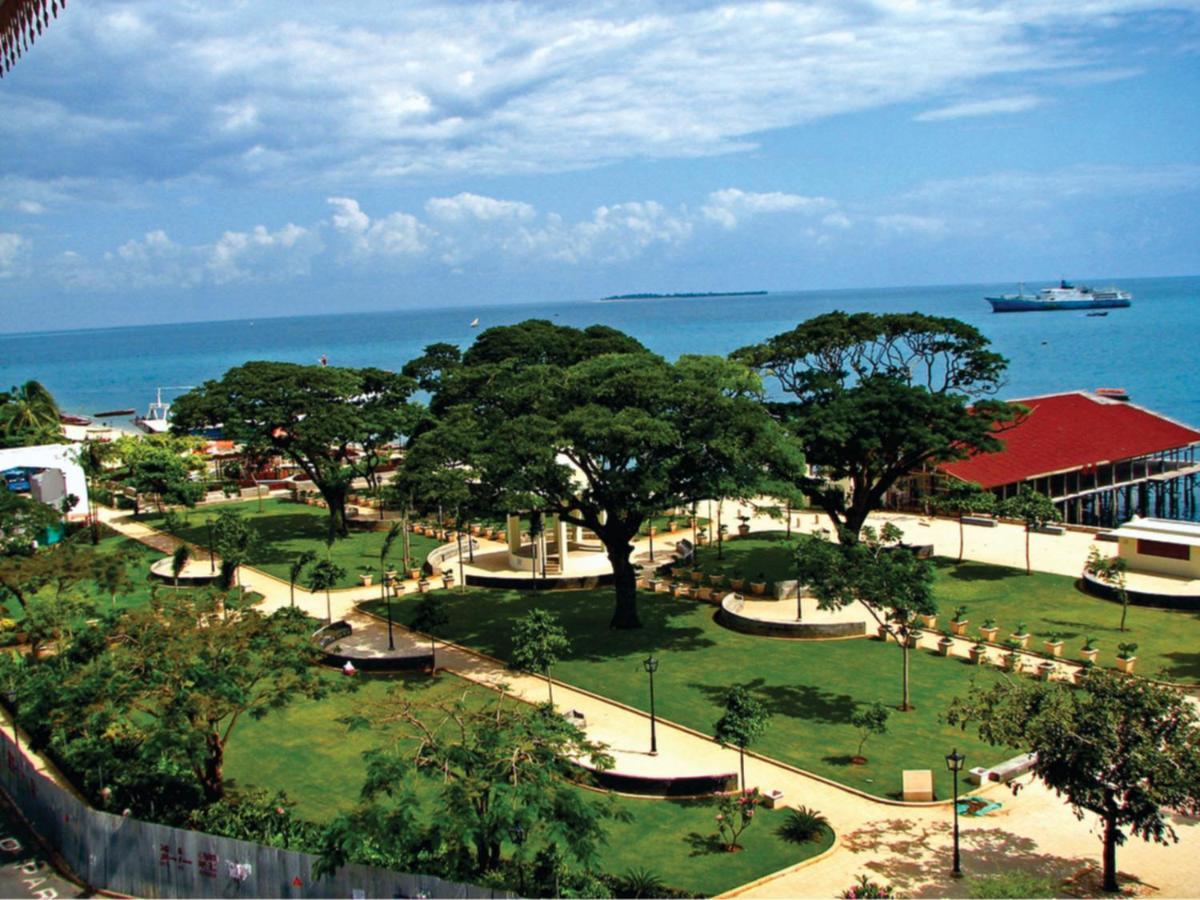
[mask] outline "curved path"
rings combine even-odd
[[[793,897],[829,897],[839,895],[860,873],[893,884],[902,896],[963,896],[964,882],[951,880],[951,812],[948,803],[900,804],[859,793],[772,759],[748,753],[746,767],[748,784],[783,791],[786,806],[808,805],[824,813],[839,836],[833,851],[821,857],[729,892],[730,896]],[[1042,785],[1026,777],[1018,794],[998,785],[987,789],[1003,808],[982,818],[960,817],[964,870],[970,874],[1003,873],[1018,869],[1041,875],[1068,877],[1097,867],[1101,855],[1100,830],[1093,815],[1081,819]],[[586,716],[588,737],[610,744],[619,770],[676,775],[685,772],[737,771],[737,753],[694,731],[659,719],[657,757],[648,755],[649,725],[646,714],[555,680],[554,697],[559,708],[580,710]],[[1200,879],[1200,822],[1176,819],[1181,845],[1164,847],[1132,839],[1118,851],[1118,862],[1123,878],[1136,878],[1164,896],[1191,896]],[[487,687],[505,684],[513,695],[537,703],[547,696],[546,680],[510,671],[497,661],[457,646],[438,643],[438,667]],[[386,649],[386,625],[356,609],[356,603],[378,596],[376,588],[355,588],[332,592],[333,616],[349,620],[360,638]],[[288,583],[244,566],[243,585],[264,595],[261,608],[267,612],[289,603]],[[118,532],[164,549],[170,538],[112,511],[101,511],[102,518]],[[313,616],[324,617],[326,598],[297,588],[295,601]],[[398,626],[395,632],[398,651],[426,641]],[[778,530],[780,522],[758,517],[751,522],[753,530]],[[1024,534],[1003,541],[1010,549],[1019,548],[1023,563]],[[1071,562],[1069,572],[1078,573],[1082,559]],[[957,550],[957,524],[945,523],[952,531]]]

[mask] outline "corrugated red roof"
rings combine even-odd
[[[941,465],[940,470],[955,477],[991,488],[1053,473],[1155,453],[1200,442],[1200,432],[1130,403],[1104,399],[1084,391],[1011,401],[1029,408],[1030,413],[1020,424],[998,435],[1005,449]]]

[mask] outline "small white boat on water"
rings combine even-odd
[[[474,318],[471,322],[469,326],[473,328],[478,327],[479,323],[479,319],[478,318]]]
[[[161,394],[162,389],[158,387],[155,400],[150,404],[145,415],[135,418],[135,424],[140,428],[150,434],[160,434],[167,433],[170,429],[170,404],[163,402]]]

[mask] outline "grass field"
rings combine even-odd
[[[286,581],[292,561],[304,550],[312,550],[321,558],[325,557],[328,514],[324,509],[278,498],[266,498],[260,505],[258,500],[225,504],[218,507],[180,512],[186,523],[179,536],[192,543],[207,547],[209,538],[206,519],[216,517],[218,510],[233,509],[240,513],[258,536],[258,545],[247,563]],[[370,567],[378,579],[379,554],[386,532],[366,532],[352,531],[348,537],[335,542],[332,548],[332,559],[347,572],[338,587],[357,586],[360,567]],[[417,565],[423,564],[426,556],[440,545],[435,539],[410,533],[412,555]],[[403,560],[401,542],[397,540],[388,559],[388,564],[401,569]],[[154,527],[161,526],[162,516],[146,515],[141,520]]]
[[[227,750],[226,773],[235,785],[287,790],[300,816],[322,822],[355,806],[365,774],[362,752],[385,742],[384,736],[374,731],[349,731],[335,720],[350,713],[365,713],[386,708],[389,688],[395,687],[406,695],[429,702],[466,693],[489,700],[494,694],[448,674],[433,681],[425,676],[365,680],[360,691],[320,701],[302,701],[258,721],[247,719],[240,723]],[[682,802],[617,798],[618,808],[628,815],[628,820],[608,822],[608,841],[601,851],[600,868],[618,875],[633,867],[649,869],[671,886],[708,897],[822,852],[831,844],[831,835],[816,843],[799,846],[784,841],[775,834],[784,814],[763,809],[741,839],[744,851],[731,855],[711,845],[710,837],[715,833],[712,805],[706,802]]]
[[[1200,612],[1129,606],[1126,632],[1120,632],[1121,605],[1084,592],[1075,578],[1041,573],[1026,575],[1023,570],[974,562],[958,563],[942,556],[933,560],[936,568],[935,594],[941,613],[938,627],[947,627],[956,606],[968,606],[969,634],[978,637],[977,628],[988,617],[994,618],[1000,630],[997,639],[1004,640],[1021,621],[1032,636],[1029,649],[1043,651],[1043,641],[1057,632],[1064,641],[1063,658],[1080,659],[1079,651],[1088,636],[1097,638],[1101,653],[1098,664],[1112,666],[1119,642],[1136,642],[1139,674],[1200,683]],[[730,540],[724,547],[724,561],[715,559],[715,548],[702,550],[701,569],[754,576],[763,571],[771,582],[791,577],[793,543],[780,533]]]
[[[608,625],[614,600],[610,589],[542,593],[488,590],[445,593],[450,622],[442,635],[506,660],[511,654],[512,621],[536,605],[556,611],[574,646],[553,671],[559,679],[641,709],[648,709],[648,683],[641,661],[652,654],[661,662],[655,677],[657,714],[710,735],[722,712],[725,695],[731,685],[743,685],[773,714],[766,732],[753,749],[879,796],[898,796],[903,768],[933,769],[939,796],[948,796],[951,788],[943,757],[955,746],[968,755],[969,766],[993,764],[1013,754],[981,744],[975,736],[946,726],[940,721],[952,698],[998,677],[994,670],[920,651],[911,655],[914,712],[892,712],[887,735],[871,738],[866,747],[867,765],[850,765],[858,734],[848,721],[857,707],[879,700],[894,709],[900,703],[901,654],[895,646],[867,639],[823,642],[776,640],[733,633],[714,622],[714,606],[661,593],[639,595],[642,630],[612,630]],[[399,602],[397,616],[406,622],[417,599],[406,597]]]

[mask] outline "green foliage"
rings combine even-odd
[[[726,695],[724,713],[714,725],[714,737],[722,743],[731,745],[743,750],[765,731],[770,717],[763,705],[751,696],[745,688],[739,685],[732,686]]]
[[[1131,834],[1160,844],[1178,840],[1166,812],[1170,810],[1192,815],[1200,811],[1200,723],[1190,701],[1176,690],[1094,669],[1078,688],[1022,680],[1004,681],[952,704],[946,718],[951,725],[977,725],[981,738],[989,743],[1019,747],[1037,754],[1034,772],[1050,787],[1064,796],[1077,812],[1090,811],[1100,817],[1104,825],[1104,890],[1116,890],[1116,848]]]
[[[968,608],[966,605],[960,605],[955,608],[953,615],[952,621],[959,623],[965,621]]]
[[[513,667],[526,671],[541,673],[546,677],[552,697],[551,667],[570,651],[570,643],[565,631],[558,623],[557,615],[547,610],[538,608],[531,611],[514,622],[512,633],[512,653],[510,662]]]
[[[222,509],[217,515],[212,528],[214,548],[221,560],[219,586],[227,591],[235,582],[237,569],[250,558],[254,551],[257,541],[255,533],[238,511],[231,509]]]
[[[372,368],[357,369],[259,361],[229,369],[221,379],[208,382],[176,399],[173,405],[173,427],[183,431],[222,422],[227,436],[245,445],[252,456],[260,457],[277,452],[301,467],[327,502],[331,527],[337,535],[346,536],[345,507],[350,485],[357,476],[372,479],[382,458],[379,449],[403,435],[411,434],[420,418],[421,408],[409,402],[416,383],[404,376]]]
[[[788,811],[787,818],[777,829],[777,833],[785,839],[793,843],[800,844],[808,843],[819,839],[830,828],[827,818],[817,810],[802,805]]]
[[[858,876],[856,883],[842,892],[839,896],[844,900],[883,900],[883,898],[891,898],[895,896],[894,889],[891,885],[881,884],[871,881],[866,874]]]
[[[614,813],[610,805],[594,801],[566,783],[576,758],[600,768],[611,767],[612,759],[547,705],[533,708],[514,702],[502,693],[482,705],[469,702],[466,694],[454,701],[420,705],[393,690],[389,705],[352,724],[385,729],[394,741],[367,754],[367,778],[362,791],[363,804],[333,824],[323,852],[324,865],[334,867],[349,861],[369,861],[394,867],[421,866],[471,881],[500,870],[505,863],[504,849],[519,835],[514,855],[521,855],[523,846],[555,846],[573,860],[585,866],[591,864],[604,833],[603,821]],[[408,786],[412,779],[424,779],[438,788],[429,810]]]
[[[785,424],[822,476],[806,483],[805,488],[828,515],[839,533],[846,531],[855,541],[863,524],[897,480],[925,465],[964,458],[972,452],[1000,449],[994,431],[1019,413],[1016,407],[985,399],[999,388],[1006,365],[1004,358],[988,350],[988,340],[976,329],[958,320],[919,314],[848,314],[840,311],[810,318],[790,331],[738,351],[733,355],[764,374],[772,375],[795,401],[771,405],[776,417]],[[853,492],[849,500],[840,483],[848,480]]]
[[[1018,519],[1025,524],[1026,550],[1026,566],[1027,574],[1031,573],[1030,550],[1030,533],[1052,522],[1061,521],[1061,514],[1050,498],[1043,494],[1026,486],[1022,486],[1016,495],[1006,498],[997,505],[997,511],[1001,516]]]
[[[667,887],[661,878],[651,870],[641,867],[630,867],[616,881],[616,896],[626,898],[651,898],[662,897],[666,895]]]
[[[1123,642],[1118,644],[1118,649],[1117,656],[1121,659],[1129,659],[1134,656],[1138,648],[1138,644],[1134,642]]]
[[[324,830],[315,824],[298,818],[294,815],[293,804],[282,791],[272,795],[262,789],[254,788],[222,798],[217,802],[194,811],[186,822],[189,828],[203,832],[300,852],[319,853],[322,845]]]
[[[872,705],[856,707],[850,718],[850,723],[859,733],[859,744],[855,755],[861,758],[865,743],[872,734],[881,735],[886,733],[888,719],[891,712],[881,702],[875,701]]]
[[[195,477],[204,467],[204,461],[195,454],[199,439],[167,435],[153,435],[145,437],[122,436],[114,444],[113,453],[119,457],[126,470],[125,484],[140,494],[152,495],[160,512],[164,503],[193,507],[203,493],[204,485]]]
[[[1085,565],[1085,571],[1105,584],[1115,589],[1122,606],[1122,612],[1119,629],[1125,632],[1129,600],[1127,588],[1128,563],[1122,556],[1103,557],[1099,549],[1094,544],[1090,549]]]
[[[719,839],[726,850],[731,852],[739,848],[738,839],[753,822],[756,811],[762,802],[762,797],[757,787],[717,795],[715,802],[715,819],[717,826]]]
[[[1005,900],[1013,898],[1053,898],[1061,895],[1056,880],[1048,876],[1024,871],[1015,870],[992,875],[972,876],[967,883],[967,896],[976,900]]]
[[[35,380],[30,380],[5,392],[0,392],[0,446],[9,448],[62,442],[62,435],[59,407],[53,396],[45,387]]]
[[[450,621],[442,593],[431,591],[423,593],[414,609],[411,624],[412,628],[432,636],[436,634]]]

